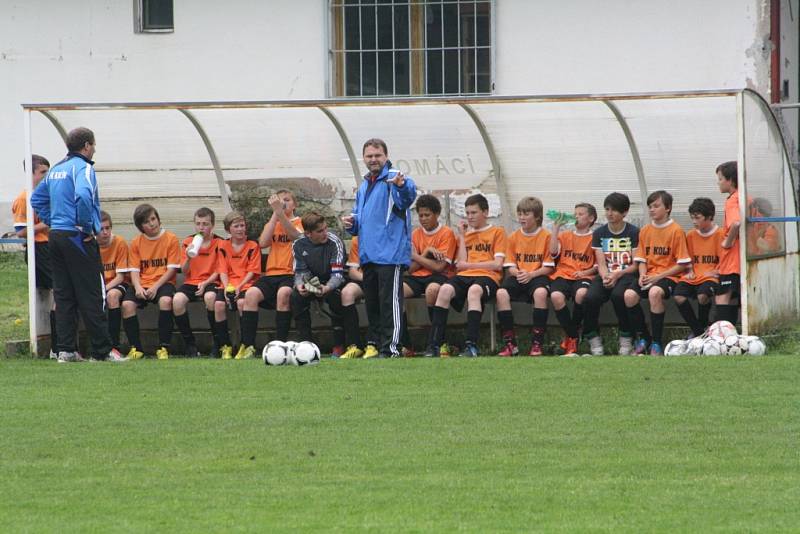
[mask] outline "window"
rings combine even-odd
[[[174,31],[173,8],[173,0],[135,0],[136,14],[136,32],[141,33],[161,33]]]
[[[464,95],[491,93],[491,0],[331,0],[331,67],[333,96],[355,96]]]

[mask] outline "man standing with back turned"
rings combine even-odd
[[[31,198],[31,204],[39,218],[50,227],[50,251],[53,268],[53,281],[59,346],[57,359],[60,363],[81,361],[77,348],[76,331],[78,310],[83,318],[91,343],[90,353],[93,359],[113,361],[125,361],[118,351],[112,347],[104,311],[104,288],[99,248],[95,238],[101,229],[99,197],[97,182],[91,159],[95,152],[95,139],[92,130],[80,127],[69,132],[66,142],[68,150],[67,156],[50,170],[47,176],[36,188]]]
[[[363,160],[369,171],[357,191],[355,204],[351,215],[342,218],[345,228],[353,235],[359,237],[359,258],[363,274],[363,289],[368,318],[370,325],[378,325],[375,330],[379,333],[378,347],[368,344],[363,357],[399,357],[403,307],[403,272],[410,265],[411,249],[411,228],[409,210],[416,198],[416,187],[413,181],[398,170],[391,168],[386,144],[382,139],[372,138],[364,143],[362,151]]]

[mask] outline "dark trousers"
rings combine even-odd
[[[402,329],[403,299],[403,290],[402,277],[404,269],[403,265],[385,265],[369,263],[362,266],[363,274],[363,280],[362,284],[368,320],[371,328],[377,335],[378,348],[381,354],[387,356],[398,356],[400,352],[400,341]]]
[[[112,348],[105,311],[105,293],[99,249],[95,239],[85,242],[81,240],[81,234],[76,231],[51,230],[50,235],[50,250],[53,269],[53,289],[56,306],[56,324],[60,351],[74,351],[77,347],[76,332],[79,311],[90,339],[90,356],[105,359]]]
[[[597,334],[600,309],[604,302],[611,300],[619,325],[620,335],[630,336],[633,332],[629,320],[627,308],[624,302],[624,292],[631,287],[638,279],[631,275],[623,275],[617,282],[613,288],[603,287],[602,278],[598,276],[593,279],[583,302],[584,312],[584,334]]]
[[[295,287],[292,292],[290,299],[290,303],[297,330],[301,341],[314,341],[312,332],[310,308],[311,304],[314,300],[319,299],[327,303],[333,316],[332,320],[335,329],[338,325],[341,331],[341,319],[343,311],[341,303],[341,295],[339,290],[335,290],[320,298],[314,295],[302,296]]]

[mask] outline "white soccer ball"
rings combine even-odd
[[[295,365],[294,358],[294,351],[298,343],[294,341],[287,341],[283,343],[286,347],[287,357],[287,364]]]
[[[723,353],[723,344],[713,337],[708,337],[704,342],[702,348],[702,355],[719,355]]]
[[[701,336],[697,336],[689,340],[687,344],[685,354],[690,355],[699,355],[703,354],[703,345],[706,339]]]
[[[689,343],[684,340],[674,340],[669,342],[666,346],[664,350],[664,356],[679,356],[687,354],[688,347]]]
[[[749,346],[746,354],[759,356],[766,354],[766,345],[762,339],[756,336],[748,336]]]
[[[273,340],[265,346],[262,352],[262,358],[265,364],[271,366],[283,365],[287,363],[288,359],[287,347],[284,342],[277,340]]]
[[[717,321],[708,327],[706,331],[706,335],[713,336],[719,338],[723,340],[730,336],[739,334],[733,324],[727,321]]]
[[[297,344],[293,352],[294,356],[292,360],[292,364],[299,366],[319,364],[320,360],[320,351],[317,345],[309,341],[304,341]]]

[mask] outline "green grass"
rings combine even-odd
[[[313,368],[267,368],[257,361],[182,360],[60,365],[48,361],[0,360],[0,474],[0,530],[5,531],[72,531],[457,530],[484,531],[515,530],[794,530],[800,522],[800,387],[800,364],[791,356],[764,357],[527,359],[327,361]]]
[[[0,302],[0,357],[6,356],[6,340],[27,340],[29,335],[29,328],[27,302],[27,269],[22,253],[0,253],[0,294],[2,298]]]

